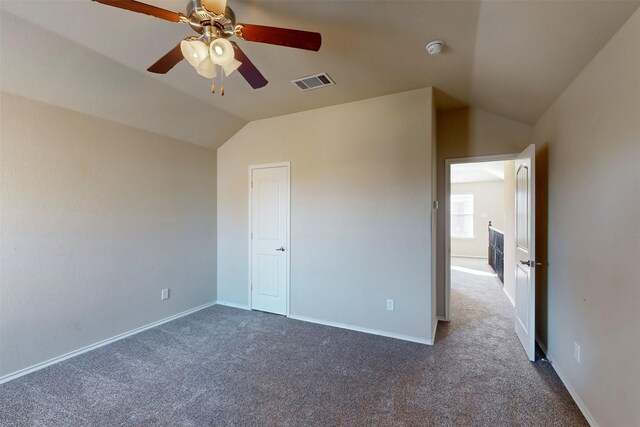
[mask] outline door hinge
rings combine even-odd
[[[253,240],[253,233],[251,233],[251,240]]]
[[[253,188],[253,179],[251,182],[251,188]]]

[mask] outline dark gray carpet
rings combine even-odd
[[[587,424],[550,365],[544,362],[529,363],[513,331],[513,310],[492,277],[453,271],[452,322],[439,325],[436,344],[432,347],[302,322],[267,314],[216,306],[66,361],[0,386],[0,425],[5,426],[103,426],[126,425],[203,426],[215,425],[276,426],[344,425],[349,426],[575,426]],[[489,272],[484,265],[466,261],[464,267]]]

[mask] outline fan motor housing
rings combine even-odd
[[[189,0],[187,4],[186,14],[188,22],[192,29],[200,34],[208,33],[214,33],[216,37],[222,37],[227,38],[233,35],[236,22],[235,14],[231,8],[227,6],[224,14],[216,14],[207,10],[202,4],[201,0]],[[210,29],[205,30],[205,27],[213,27]]]

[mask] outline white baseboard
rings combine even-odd
[[[507,297],[513,306],[515,307],[515,302],[511,295],[507,292],[504,286],[503,285],[502,289],[504,293]]]
[[[451,258],[462,258],[481,259],[488,259],[488,257],[486,256],[482,256],[464,255],[451,255]]]
[[[545,345],[543,344],[539,338],[539,337],[536,336],[536,342],[539,346],[547,358],[548,361],[548,352]]]
[[[554,363],[550,355],[546,353],[546,349],[544,349],[548,359],[551,363],[551,365],[561,380],[575,402],[591,427],[599,427],[599,426],[595,419],[569,381],[567,377],[559,367]]]
[[[203,309],[213,306],[217,303],[214,301],[195,308],[179,313],[157,321],[115,336],[84,347],[37,364],[0,377],[0,384],[4,383],[47,367],[73,357],[87,352],[147,330],[160,325],[188,315]]]
[[[291,319],[328,326],[334,327],[381,336],[403,340],[422,344],[431,345],[433,344],[433,340],[420,338],[399,334],[387,332],[366,328],[335,322],[331,322],[307,317],[292,315],[287,316]]]
[[[221,301],[217,301],[216,304],[219,305],[246,310],[251,310],[251,309],[248,305],[232,303],[230,302]]]

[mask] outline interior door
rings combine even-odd
[[[289,170],[287,166],[252,169],[251,178],[251,292],[251,308],[259,310],[283,315],[287,315],[288,297],[288,254],[289,210]]]
[[[515,275],[516,279],[515,288],[515,330],[530,360],[535,361],[535,242],[534,238],[535,234],[535,145],[531,144],[517,158],[515,162],[516,202],[515,250],[516,270]]]

